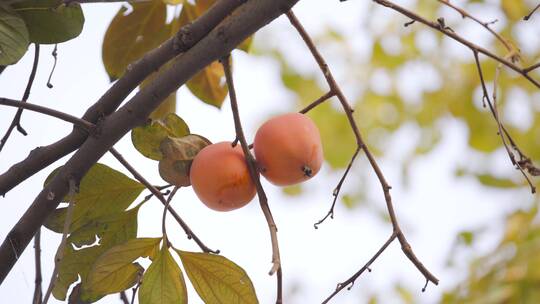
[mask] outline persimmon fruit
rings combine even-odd
[[[256,193],[255,185],[251,179],[244,155],[240,146],[232,147],[231,142],[221,142],[204,147],[195,157],[190,168],[190,179],[193,189],[200,200],[209,208],[218,211],[230,211],[243,207],[253,199]]]
[[[261,126],[256,133],[253,146],[256,159],[263,176],[272,183],[279,186],[293,185],[309,179],[318,173],[321,167],[323,159],[323,155],[321,139],[319,131],[316,125],[308,116],[298,113],[291,113],[278,116],[270,119]]]

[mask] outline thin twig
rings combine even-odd
[[[52,84],[51,80],[57,64],[57,54],[58,56],[57,48],[57,44],[55,44],[54,48],[51,54],[53,57],[54,61],[53,66],[51,70],[46,84],[49,89],[53,88],[53,84]]]
[[[128,299],[125,291],[121,291],[119,294],[121,300],[123,304],[130,304],[129,299]]]
[[[87,121],[82,119],[63,112],[58,111],[53,109],[30,103],[4,98],[0,98],[0,105],[15,107],[32,111],[47,115],[53,117],[60,119],[78,126],[88,131],[92,131],[95,127],[95,125]]]
[[[132,294],[131,303],[129,304],[134,304],[135,302],[135,297],[138,290],[141,284],[141,283],[140,279],[136,286],[132,289]]]
[[[393,230],[401,245],[402,250],[409,259],[424,276],[428,280],[437,285],[438,280],[420,261],[416,256],[401,229],[398,222],[394,209],[390,192],[391,188],[377,162],[369,149],[363,140],[353,115],[353,110],[334,78],[326,62],[316,47],[311,38],[302,25],[291,10],[286,13],[291,23],[296,29],[310,51],[321,70],[329,86],[331,91],[335,92],[337,97],[340,102],[355,136],[358,148],[363,150],[381,185],[386,203],[386,205],[393,228]]]
[[[528,15],[524,16],[523,20],[524,19],[526,21],[528,21],[536,11],[540,8],[540,4],[538,4]]]
[[[540,62],[539,62],[535,64],[523,70],[526,72],[524,73],[528,73],[538,68],[540,68]]]
[[[166,204],[164,207],[162,218],[162,232],[165,245],[166,244],[168,244],[168,239],[166,229],[166,218],[168,207],[169,207],[172,200],[179,188],[178,186],[175,186],[170,194],[167,199]]]
[[[277,282],[277,292],[276,303],[278,304],[282,303],[282,279],[281,262],[277,234],[277,227],[275,223],[270,209],[268,203],[267,197],[260,181],[260,177],[255,160],[249,149],[243,130],[241,123],[238,106],[231,69],[229,60],[231,55],[221,59],[220,61],[223,66],[226,80],[228,87],[234,121],[236,136],[241,145],[249,171],[250,176],[256,187],[260,205],[266,219],[270,232],[272,247],[272,261],[273,265],[269,273],[271,275],[276,272]]]
[[[448,0],[437,0],[441,3],[453,9],[459,13],[463,18],[469,18],[483,27],[487,30],[501,42],[506,49],[510,52],[514,51],[511,45],[508,41],[508,40],[503,37],[492,29],[490,25],[494,23],[494,21],[488,22],[484,22],[480,20],[463,9],[458,7],[453,4]]]
[[[360,151],[360,147],[358,145],[353,155],[350,160],[348,165],[345,171],[333,192],[332,191],[333,201],[331,207],[327,214],[320,220],[314,224],[314,228],[317,229],[320,224],[321,224],[329,217],[333,219],[334,215],[334,211],[335,205],[339,196],[342,186],[357,156]]]
[[[12,132],[15,128],[22,134],[26,137],[27,133],[21,125],[20,119],[21,119],[23,108],[19,108],[16,113],[9,127],[4,136],[0,141],[0,150],[1,152]],[[34,59],[31,72],[28,80],[27,85],[22,98],[21,101],[23,103],[27,101],[29,97],[34,80],[36,74],[39,61],[39,56],[40,48],[39,44],[34,44],[35,48]]]
[[[512,70],[520,74],[536,87],[540,89],[540,82],[529,75],[525,70],[509,60],[493,53],[486,49],[479,46],[472,42],[467,40],[448,28],[442,26],[437,22],[430,21],[414,12],[387,0],[371,0],[380,5],[396,11],[405,16],[440,32],[472,50],[482,54],[496,61],[501,63]]]
[[[352,286],[358,277],[367,270],[371,272],[370,267],[373,263],[386,249],[396,238],[397,236],[396,232],[394,232],[369,261],[353,275],[350,278],[343,282],[338,284],[334,292],[323,301],[322,304],[328,303],[330,300],[342,290],[348,286],[350,286],[346,289],[351,290]]]
[[[311,103],[307,106],[298,112],[304,114],[308,112],[314,108],[321,104],[327,100],[335,96],[336,95],[334,91],[331,90],[325,94],[318,99]]]
[[[67,241],[67,236],[68,236],[72,220],[74,207],[75,203],[74,200],[75,194],[78,190],[74,180],[70,178],[69,183],[69,192],[67,198],[69,204],[67,210],[66,217],[64,222],[62,238],[61,242],[59,246],[55,255],[55,264],[54,268],[48,288],[42,303],[47,304],[57,278],[59,269],[60,263],[63,258],[65,252]]]
[[[163,205],[168,207],[167,209],[183,229],[187,235],[188,239],[193,239],[204,253],[214,253],[218,254],[220,250],[212,250],[205,245],[193,232],[190,227],[189,227],[172,207],[167,205],[167,201],[159,190],[157,189],[150,183],[139,173],[135,169],[115,148],[111,148],[109,151],[131,174],[158,198]]]
[[[41,255],[41,229],[39,229],[36,234],[34,238],[35,265],[35,286],[33,299],[32,304],[42,304],[42,278]]]
[[[496,99],[497,95],[496,94],[497,80],[500,68],[497,67],[496,75],[496,79],[494,80],[493,103],[489,96],[485,82],[485,80],[480,62],[478,52],[473,51],[475,62],[479,76],[482,89],[483,93],[483,103],[487,102],[488,105],[493,117],[497,124],[498,129],[498,133],[501,138],[503,144],[509,156],[511,162],[522,174],[525,178],[529,185],[532,193],[536,193],[536,189],[529,177],[525,172],[520,163],[516,160],[514,155],[508,146],[506,142],[505,136],[509,140],[511,145],[514,150],[518,152],[520,156],[520,160],[529,159],[521,151],[504,126],[500,121],[498,111],[496,105],[497,104]]]

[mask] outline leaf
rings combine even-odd
[[[174,260],[167,247],[167,244],[164,243],[156,258],[149,267],[142,278],[142,283],[139,292],[139,304],[152,304],[156,303],[165,304],[171,303],[178,304],[183,304],[187,303],[187,291],[184,279],[181,270],[178,265]]]
[[[70,231],[71,232],[81,228],[92,220],[108,214],[118,213],[125,210],[139,195],[145,187],[141,184],[129,178],[122,173],[115,170],[105,165],[96,163],[88,172],[81,181],[79,187],[79,191],[74,198],[75,203]],[[54,211],[45,222],[45,227],[61,234],[64,223],[66,208],[59,208]],[[46,183],[56,174],[58,168],[47,178]]]
[[[102,296],[122,291],[135,285],[142,274],[143,270],[139,264],[132,262],[138,258],[150,256],[159,244],[162,238],[139,238],[132,239],[123,244],[117,245],[111,248],[104,253],[97,259],[89,273],[87,283],[85,284],[83,293]]]
[[[201,298],[206,303],[232,303],[236,304],[245,303],[259,303],[252,283],[246,272],[235,263],[222,256],[205,253],[198,253],[176,250],[180,257],[184,266],[186,272],[195,289]]]
[[[199,99],[206,103],[214,106],[220,108],[228,93],[227,83],[224,80],[224,73],[223,68],[219,62],[215,61],[192,77],[186,84],[190,91]]]
[[[24,22],[15,12],[5,5],[0,5],[0,65],[8,65],[16,63],[25,53],[29,44],[29,36],[28,31]]]
[[[30,41],[35,43],[44,44],[52,44],[64,42],[72,39],[78,36],[82,31],[85,20],[81,6],[77,3],[71,3],[67,6],[60,0],[31,0],[14,4],[14,10],[18,12],[24,20],[28,29]]]
[[[64,255],[59,264],[59,272],[54,284],[53,295],[60,300],[64,300],[70,285],[77,281],[80,275],[83,290],[87,280],[87,276],[94,262],[106,251],[114,245],[121,244],[137,236],[137,216],[140,205],[135,208],[127,211],[113,214],[108,214],[94,220],[96,227],[92,229],[92,225],[83,227],[71,233],[67,240],[66,247]],[[86,239],[91,233],[95,237],[97,234],[100,238],[99,244],[78,250],[73,247],[74,244],[81,243],[81,239]],[[82,300],[93,302],[102,296],[96,295],[83,294]]]
[[[148,51],[153,49],[159,45],[169,37],[170,33],[166,26],[166,4],[161,1],[150,1],[144,2],[131,3],[133,10],[127,14],[127,8],[123,5],[112,21],[107,30],[104,39],[102,51],[103,61],[107,72],[111,80],[121,77],[129,64],[139,59]]]
[[[163,0],[164,3],[171,5],[176,5],[184,3],[185,0]]]
[[[191,185],[190,178],[189,179],[190,168],[194,158],[203,148],[212,143],[209,140],[199,135],[194,134],[190,134],[180,138],[167,137],[161,142],[160,149],[164,158],[159,163],[159,172],[161,177],[166,181],[176,186],[183,187]]]
[[[214,106],[220,108],[228,93],[228,89],[225,81],[224,80],[224,72],[220,62],[215,61],[192,77],[186,84],[190,91],[199,99],[206,103]],[[205,0],[197,2],[196,6],[186,2],[178,19],[181,26],[193,21],[203,14],[215,1],[213,0]]]
[[[521,19],[528,14],[529,10],[523,0],[502,0],[501,3],[503,10],[509,19],[514,20],[519,20]]]
[[[167,136],[176,137],[182,137],[189,134],[189,128],[182,118],[173,113],[169,113],[164,119],[152,121],[145,125],[140,127],[134,128],[131,133],[132,142],[135,148],[143,155],[148,158],[155,160],[161,160],[163,156],[160,149],[160,144]]]

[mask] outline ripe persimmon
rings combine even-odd
[[[323,155],[321,139],[319,131],[316,125],[308,116],[298,113],[291,113],[272,118],[264,123],[257,131],[254,142],[254,152],[262,175],[273,184],[283,186],[296,184],[304,181],[314,176],[320,169],[323,159]]]
[[[218,211],[229,211],[243,207],[254,198],[256,191],[254,184],[250,177],[248,168],[242,150],[240,146],[232,147],[230,142],[222,142],[210,145],[202,149],[195,157],[190,169],[190,179],[194,190],[199,199],[207,206],[212,209]]]

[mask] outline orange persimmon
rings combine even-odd
[[[296,184],[307,180],[317,174],[322,164],[323,156],[321,139],[319,131],[316,125],[308,116],[298,113],[291,113],[272,118],[263,124],[257,131],[254,142],[254,152],[262,175],[273,184],[280,186],[284,186]]]
[[[218,211],[230,211],[243,207],[254,198],[256,191],[254,184],[250,177],[248,168],[244,158],[244,155],[240,146],[232,147],[230,142],[221,142],[215,144],[209,145],[202,149],[195,157],[190,169],[190,180],[194,190],[199,199],[207,206],[212,209]]]

